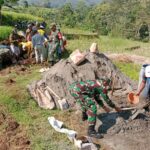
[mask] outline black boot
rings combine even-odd
[[[88,117],[86,113],[87,112],[82,112],[82,121],[84,121],[88,119]]]
[[[103,138],[103,135],[99,134],[100,133],[96,132],[94,128],[95,128],[95,125],[92,125],[88,127],[88,136],[100,139]]]

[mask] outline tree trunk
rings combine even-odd
[[[2,25],[2,6],[0,6],[0,25]]]

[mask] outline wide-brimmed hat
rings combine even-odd
[[[56,23],[51,23],[50,27],[53,28],[51,27],[56,26]]]

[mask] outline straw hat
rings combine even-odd
[[[50,27],[53,28],[51,27],[56,26],[56,23],[51,23]]]
[[[130,92],[128,95],[128,102],[131,104],[138,104],[139,102],[139,96],[137,96],[134,92]]]

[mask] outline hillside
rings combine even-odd
[[[40,2],[40,0],[27,0],[29,4],[43,5],[42,4],[42,3],[48,3],[49,3],[51,7],[59,7],[67,3],[70,3],[74,6],[78,4],[78,2],[82,1],[80,0],[43,0],[41,4],[41,0]],[[102,0],[81,0],[83,1],[88,5],[92,5],[102,2]],[[24,0],[19,0],[22,1]]]

